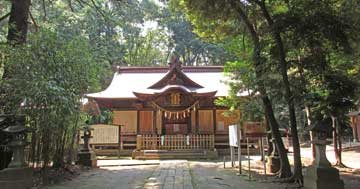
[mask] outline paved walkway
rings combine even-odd
[[[149,189],[183,189],[193,189],[193,187],[191,181],[191,177],[188,164],[187,161],[177,161],[173,162],[167,161],[169,162],[164,162],[160,164],[160,165],[154,172],[150,178],[148,178],[146,183],[145,184],[144,188]]]
[[[191,161],[183,160],[146,161],[142,163],[138,161],[133,161],[134,165],[131,165],[131,160],[117,160],[115,166],[110,166],[109,162],[104,162],[100,161],[99,163],[105,166],[98,169],[94,169],[83,173],[72,180],[48,187],[44,188],[57,189],[86,189],[139,189],[141,188],[150,189],[220,189],[224,188],[235,189],[239,188],[246,189],[255,189],[259,188],[270,189],[281,189],[287,187],[284,185],[269,183],[262,183],[250,181],[246,181],[246,176],[242,177],[236,176],[234,169],[222,169],[222,162]],[[157,163],[159,161],[159,165],[153,165]]]

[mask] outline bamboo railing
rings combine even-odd
[[[195,135],[161,135],[163,136],[157,135],[137,135],[137,149],[140,150],[178,150],[201,149],[214,149],[214,135],[210,135],[199,134]]]

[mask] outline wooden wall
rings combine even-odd
[[[155,128],[153,128],[153,111],[140,111],[139,114],[139,134],[150,134],[155,133]]]
[[[207,134],[211,134],[214,133],[214,127],[213,114],[213,110],[199,110],[199,133]]]
[[[113,124],[118,125],[125,125],[122,129],[122,133],[127,134],[136,134],[137,132],[137,111],[114,111],[113,114]]]
[[[228,127],[229,125],[238,124],[240,117],[240,111],[236,111],[232,116],[228,117],[224,116],[224,112],[228,111],[226,110],[216,110],[216,133],[228,133]]]

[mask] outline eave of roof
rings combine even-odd
[[[108,88],[103,91],[97,93],[87,94],[85,96],[91,99],[110,99],[114,100],[137,99],[133,92],[150,93],[155,92],[147,88],[156,82],[162,79],[169,71],[169,67],[117,67],[112,81]],[[206,93],[210,92],[217,91],[215,98],[216,97],[224,97],[228,96],[229,87],[224,81],[230,81],[228,77],[223,74],[223,66],[212,66],[200,67],[186,66],[181,69],[190,79],[204,87],[196,90],[193,89],[190,91],[198,93]],[[240,96],[249,96],[250,94],[243,92],[237,95]]]

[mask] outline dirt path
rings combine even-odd
[[[81,175],[76,177],[72,181],[67,181],[63,183],[45,188],[54,189],[143,189],[147,178],[151,176],[154,171],[159,165],[139,165],[137,166],[123,166],[105,167],[98,169],[94,169],[81,173]]]
[[[230,168],[225,169],[222,167],[222,163],[210,162],[200,162],[192,161],[194,162],[189,162],[192,179],[194,188],[201,189],[227,189],[225,188],[234,189],[240,189],[238,188],[245,189],[278,189],[293,188],[293,186],[287,184],[273,183],[269,181],[257,181],[253,180],[249,181],[247,175],[237,176],[235,170]]]
[[[71,180],[53,186],[45,187],[51,189],[86,189],[138,189],[142,188],[151,189],[193,189],[227,189],[225,188],[234,189],[240,188],[243,189],[281,189],[296,188],[296,185],[273,183],[268,180],[264,180],[264,177],[257,177],[258,181],[249,181],[247,175],[239,176],[236,175],[237,170],[234,168],[230,168],[230,162],[227,162],[227,168],[224,170],[222,161],[197,161],[175,160],[155,160],[151,161],[127,160],[102,160],[98,161],[99,169],[93,169],[89,171],[82,172],[80,176],[75,177]],[[341,176],[345,183],[345,189],[357,189],[360,183],[360,169],[340,169]],[[360,148],[343,152],[344,163],[350,167],[356,168],[360,168]],[[258,164],[259,156],[252,156],[252,168],[262,174],[262,164]],[[306,157],[312,154],[309,149],[302,149],[302,155]],[[333,161],[333,153],[329,150],[327,155],[331,162]],[[288,159],[293,159],[290,154]],[[302,163],[306,164],[306,160]],[[243,168],[245,169],[245,163]]]

